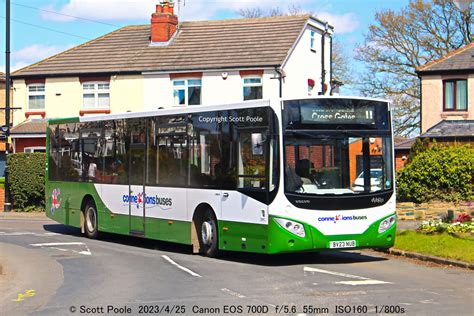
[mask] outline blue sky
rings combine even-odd
[[[11,62],[13,70],[17,69],[48,57],[69,48],[112,31],[124,25],[143,24],[148,24],[152,13],[159,0],[11,0],[11,37]],[[335,33],[344,44],[348,55],[352,56],[355,45],[362,42],[369,25],[374,21],[375,12],[388,9],[397,10],[407,5],[410,0],[248,0],[182,0],[179,15],[179,20],[201,20],[235,18],[239,15],[235,12],[240,8],[249,8],[259,6],[262,10],[278,7],[285,11],[289,5],[295,5],[311,12],[335,26]],[[0,0],[0,52],[5,53],[5,0]],[[0,71],[4,71],[5,60],[3,56],[0,61]],[[354,64],[355,69],[361,70],[362,65]]]

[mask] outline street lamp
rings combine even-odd
[[[467,38],[469,42],[473,41],[471,37],[470,31],[471,17],[471,5],[473,1],[474,0],[454,0],[454,3],[458,9],[462,12],[463,17],[465,20],[466,24]]]

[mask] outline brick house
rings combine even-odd
[[[212,21],[180,22],[175,14],[172,2],[164,1],[156,7],[149,25],[127,26],[15,72],[12,77],[15,90],[15,108],[21,108],[15,115],[15,126],[29,119],[35,119],[155,110],[162,108],[192,106],[198,104],[214,104],[238,102],[255,99],[288,98],[331,93],[330,85],[332,77],[331,62],[331,52],[333,28],[325,22],[308,15]]]
[[[421,83],[421,133],[420,138],[426,138],[435,139],[439,142],[454,145],[468,143],[473,144],[474,136],[474,43],[470,43],[436,60],[430,62],[416,69],[418,75]]]

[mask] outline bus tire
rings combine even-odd
[[[208,209],[205,212],[198,230],[198,236],[201,249],[201,253],[209,257],[216,257],[219,255],[218,244],[218,231],[217,220],[212,210]]]
[[[84,217],[85,219],[84,224],[85,228],[84,230],[87,237],[92,239],[96,239],[98,235],[98,223],[97,210],[94,202],[92,201],[88,201],[85,206],[84,213]]]

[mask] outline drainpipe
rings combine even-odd
[[[329,35],[330,45],[330,79],[329,84],[330,94],[332,97],[333,93],[332,90],[333,72],[333,39],[331,35]]]
[[[325,91],[324,92],[325,79],[326,75],[325,62],[325,38],[328,33],[328,31],[329,27],[327,21],[325,24],[325,29],[323,33],[322,34],[321,43],[322,47],[321,56],[321,66],[322,64],[321,71],[321,95],[324,95]]]
[[[282,98],[283,92],[283,80],[285,76],[285,75],[283,71],[280,67],[275,67],[275,71],[278,73],[279,87],[279,97]]]
[[[421,136],[422,132],[422,96],[422,80],[421,76],[418,76],[419,80],[419,85],[420,101],[420,129],[419,133]]]

